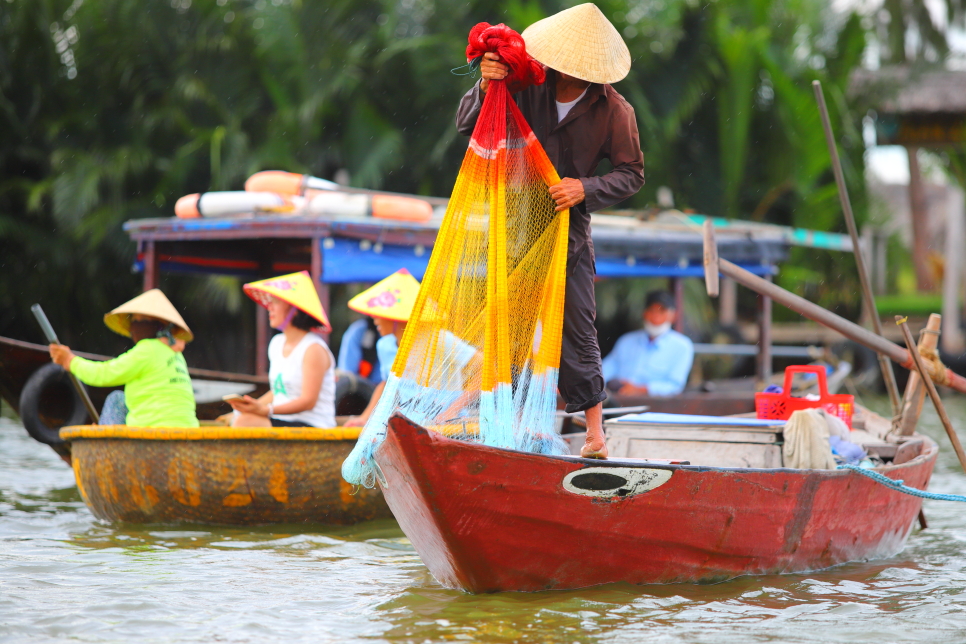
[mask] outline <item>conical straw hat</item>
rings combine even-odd
[[[576,78],[598,84],[610,84],[621,80],[627,76],[631,65],[631,58],[628,48],[616,29],[594,3],[585,3],[560,12],[530,25],[522,34],[529,55],[550,68]]]
[[[348,304],[350,309],[366,315],[402,322],[408,322],[419,291],[420,283],[405,269],[401,269],[373,286],[352,298]]]
[[[271,297],[277,298],[297,308],[319,321],[325,332],[331,332],[331,326],[323,308],[314,284],[307,271],[299,272],[250,283],[243,286],[244,292],[251,298],[267,309]]]
[[[111,330],[123,336],[131,337],[131,314],[137,314],[150,316],[173,324],[179,328],[173,333],[174,337],[189,342],[193,340],[193,334],[187,326],[182,317],[161,290],[155,288],[147,291],[111,311],[104,316],[104,322]]]

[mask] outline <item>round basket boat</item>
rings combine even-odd
[[[360,428],[233,428],[221,427],[169,428],[87,425],[62,428],[60,436],[71,444],[72,464],[80,494],[95,516],[103,520],[142,523],[185,522],[244,525],[287,523],[348,524],[392,516],[380,491],[363,488],[357,490],[341,478],[341,465],[358,439]]]

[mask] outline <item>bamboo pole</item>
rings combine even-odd
[[[878,335],[766,280],[728,261],[717,256],[712,224],[709,219],[704,226],[704,234],[706,274],[713,272],[712,260],[716,258],[719,273],[760,294],[765,295],[803,316],[838,332],[847,338],[886,356],[891,360],[910,370],[914,368],[913,360],[909,351]],[[941,373],[933,374],[938,381],[960,392],[966,393],[966,378],[944,367]],[[709,282],[709,295],[716,296],[717,292],[712,293]],[[716,278],[714,286],[718,286]]]
[[[923,360],[916,349],[914,340],[906,322],[907,318],[896,315],[896,322],[902,330],[906,345],[913,360],[915,368],[922,380],[940,418],[955,452],[965,473],[966,471],[966,454],[947,414],[933,382],[929,375]]]
[[[67,370],[67,373],[72,384],[82,401],[90,417],[96,425],[100,421],[99,414],[93,404],[85,388],[83,387],[74,374]],[[35,303],[31,308],[32,312],[42,329],[47,339],[49,344],[60,344],[57,335],[40,305]]]
[[[925,387],[916,370],[910,372],[903,398],[903,403],[899,428],[899,434],[905,436],[912,435],[915,431],[922,410],[926,395]],[[926,351],[936,351],[943,316],[936,314],[931,314],[917,344],[919,353]]]
[[[863,300],[868,317],[871,318],[873,329],[877,335],[882,336],[883,332],[860,245],[858,233],[836,144],[832,130],[821,83],[815,79],[812,84],[819,110],[832,163],[834,174],[845,219],[853,247],[853,251],[863,294]],[[878,358],[884,383],[892,405],[894,416],[898,417],[902,410],[893,368],[889,361],[883,354],[879,353]]]

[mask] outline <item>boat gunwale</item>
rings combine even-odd
[[[361,432],[361,428],[351,427],[320,428],[316,427],[228,427],[219,426],[181,427],[144,427],[121,425],[79,425],[62,427],[60,435],[64,441],[118,439],[127,440],[182,441],[230,441],[255,440],[306,441],[310,442],[325,441],[357,440]]]
[[[397,417],[430,434],[437,434],[436,438],[447,440],[478,448],[490,449],[513,454],[547,458],[588,467],[640,468],[645,469],[677,470],[704,473],[709,472],[736,473],[797,473],[807,475],[817,473],[828,475],[848,476],[853,473],[851,469],[811,469],[782,467],[778,468],[750,468],[676,464],[656,462],[652,463],[630,458],[594,459],[571,455],[550,455],[507,448],[494,447],[453,438],[426,428],[410,419],[403,414],[395,412],[393,418]],[[884,474],[918,465],[923,461],[938,458],[938,444],[928,436],[916,433],[909,437],[922,438],[926,444],[920,454],[906,462],[898,465],[886,464],[869,470]]]
[[[577,456],[571,457],[564,455],[546,455],[551,458],[571,462],[578,462],[584,465],[599,467],[640,467],[650,469],[682,470],[696,472],[737,472],[768,473],[790,472],[811,473],[815,472],[848,474],[851,470],[845,468],[827,469],[793,468],[786,467],[774,468],[760,468],[724,467],[704,465],[695,465],[637,462],[638,459],[621,458],[617,457],[613,459],[590,459]],[[898,465],[886,464],[868,469],[880,473],[888,473],[910,465],[918,464],[920,459],[929,459],[933,450],[938,456],[938,445],[929,437],[919,434],[914,434],[915,438],[925,438],[926,445],[922,452],[914,458]],[[504,450],[526,454],[533,454],[529,452],[522,452],[518,450]]]

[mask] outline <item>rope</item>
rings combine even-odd
[[[919,349],[920,354],[927,366],[930,373],[929,374],[935,384],[948,386],[949,382],[948,372],[946,367],[941,361],[937,352],[933,349]]]
[[[931,380],[937,385],[950,386],[950,377],[948,368],[942,363],[938,354],[934,349],[925,349],[917,347],[918,352],[923,361],[925,367]],[[915,360],[910,353],[909,360],[901,365],[911,371],[916,370]],[[896,324],[900,326],[908,321],[908,316],[899,319],[897,316]],[[940,332],[924,328],[920,331],[920,335],[924,333],[935,333],[939,336]]]
[[[509,92],[515,93],[529,86],[542,84],[545,80],[545,72],[542,65],[527,54],[525,44],[521,36],[515,31],[503,24],[491,25],[482,21],[472,28],[469,34],[466,55],[468,63],[472,66],[474,61],[483,57],[485,53],[494,52],[498,54],[501,61],[511,70],[505,79]]]
[[[449,71],[454,75],[461,76],[474,76],[479,67],[483,57],[482,54],[469,61],[466,65],[454,68]],[[461,70],[469,70],[465,72]]]
[[[926,499],[935,500],[966,502],[966,496],[947,494],[934,493],[910,487],[905,485],[903,480],[898,480],[892,479],[880,473],[852,464],[843,464],[838,466],[838,469],[848,469],[867,477],[893,490],[906,494]]]

